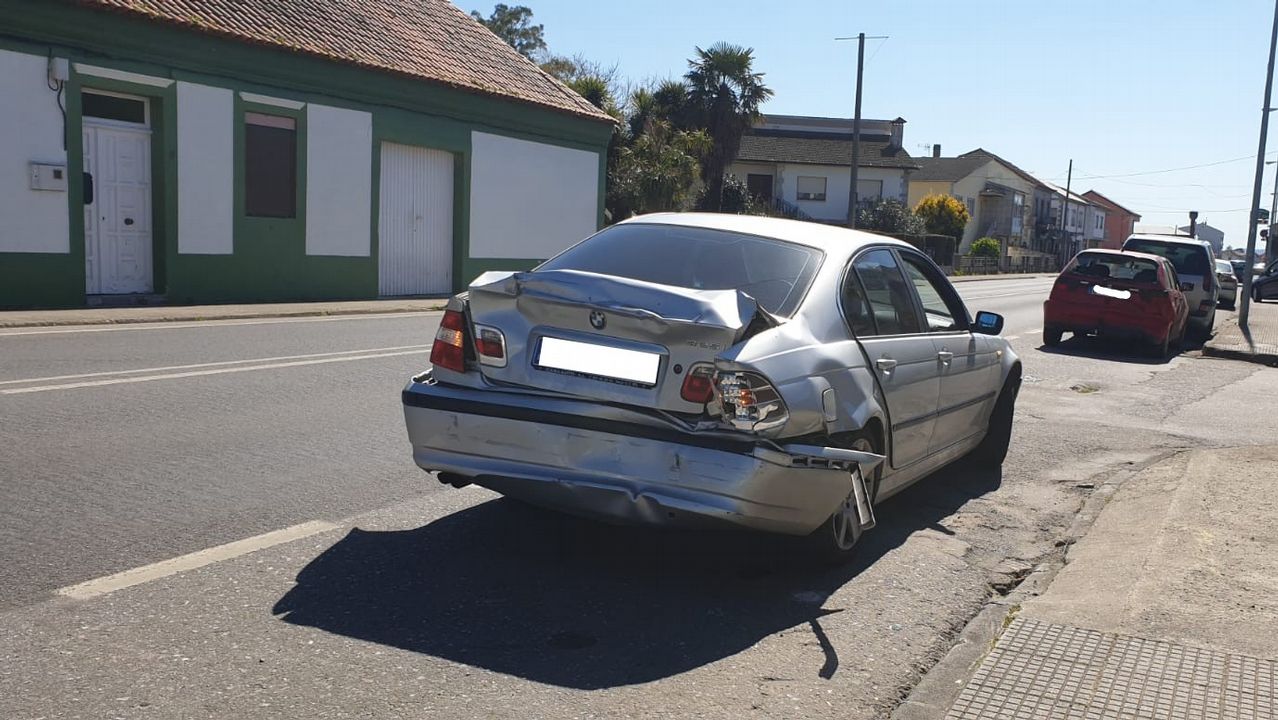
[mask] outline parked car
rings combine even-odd
[[[1257,302],[1278,299],[1278,261],[1274,261],[1260,272],[1253,276],[1252,289],[1252,298]]]
[[[1218,295],[1214,259],[1208,245],[1193,238],[1164,235],[1139,234],[1128,237],[1121,249],[1160,255],[1171,261],[1180,282],[1189,306],[1189,324],[1192,333],[1201,338],[1208,338],[1214,325]]]
[[[1231,264],[1224,260],[1215,260],[1218,294],[1218,304],[1229,309],[1235,308],[1239,281],[1235,275]]]
[[[1231,260],[1230,263],[1235,278],[1240,282],[1242,281],[1247,263],[1243,260]]]
[[[1002,317],[978,312],[974,320],[939,267],[911,245],[882,236],[800,221],[720,214],[659,214],[624,220],[583,241],[528,273],[486,273],[449,301],[431,352],[432,369],[410,380],[401,397],[416,464],[456,487],[474,483],[536,505],[617,521],[662,525],[717,523],[806,537],[818,554],[842,560],[873,521],[873,505],[960,457],[998,466],[1008,447],[1022,364],[1001,333]]]
[[[1161,256],[1128,251],[1086,250],[1075,256],[1059,275],[1044,306],[1043,345],[1050,347],[1059,344],[1065,331],[1078,335],[1095,333],[1101,336],[1136,339],[1150,344],[1158,357],[1165,357],[1183,342],[1189,314],[1188,303],[1172,263]]]

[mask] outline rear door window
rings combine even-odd
[[[892,252],[884,248],[867,252],[859,256],[853,263],[878,335],[898,335],[921,333],[922,329],[910,288]]]

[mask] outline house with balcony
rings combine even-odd
[[[994,237],[1002,243],[1005,255],[1019,255],[1027,249],[1032,233],[1031,203],[1037,181],[1031,176],[995,154],[979,149],[954,157],[941,157],[939,146],[934,146],[932,157],[916,159],[922,167],[910,176],[908,200],[911,208],[929,194],[952,195],[966,205],[971,218],[959,243],[959,253],[966,253],[975,239],[982,237]]]
[[[1081,195],[1088,201],[1105,209],[1106,213],[1104,236],[1101,243],[1101,247],[1109,249],[1120,249],[1122,244],[1134,231],[1135,224],[1141,220],[1141,216],[1123,206],[1104,195],[1094,190],[1089,190]]]
[[[1052,252],[1062,264],[1084,249],[1101,247],[1105,234],[1107,211],[1105,207],[1091,202],[1083,196],[1048,182],[1039,180],[1045,191],[1046,222],[1041,224],[1042,240],[1038,243],[1044,252]]]
[[[840,224],[847,223],[851,180],[851,164],[853,152],[853,121],[849,119],[802,116],[768,115],[744,134],[736,160],[728,167],[728,173],[745,182],[753,196],[781,213],[821,222]],[[857,186],[859,205],[864,207],[881,198],[908,201],[909,173],[918,169],[918,163],[903,147],[904,118],[892,120],[863,119],[861,123]]]

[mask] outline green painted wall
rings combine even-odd
[[[79,92],[86,87],[147,96],[153,107],[154,265],[155,290],[180,303],[245,301],[372,298],[377,296],[377,232],[381,142],[387,141],[442,149],[455,154],[453,285],[459,290],[483,270],[527,269],[538,261],[469,258],[470,132],[490,132],[600,153],[601,169],[598,211],[602,222],[604,157],[612,129],[608,124],[513,102],[264,47],[242,44],[63,3],[34,0],[0,0],[0,13],[7,25],[0,48],[64,58],[151,76],[211,85],[236,90],[234,254],[230,255],[183,255],[177,253],[177,166],[175,90],[74,74],[67,86],[68,172],[73,179],[82,173]],[[243,102],[239,91],[370,112],[373,117],[372,209],[369,258],[310,256],[305,254],[305,112],[290,113],[298,118],[298,218],[290,220],[250,218],[243,214],[243,111],[291,114],[279,108]],[[72,251],[66,255],[0,254],[0,306],[75,306],[84,304],[84,252],[83,201],[78,182],[68,192]]]

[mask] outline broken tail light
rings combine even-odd
[[[432,365],[457,372],[465,372],[466,319],[461,312],[454,310],[447,310],[444,314],[431,351],[430,358]]]
[[[761,432],[781,427],[788,419],[788,411],[779,393],[768,381],[758,374],[747,372],[719,372],[715,379],[715,387],[722,410],[722,419],[737,429],[757,432]]]

